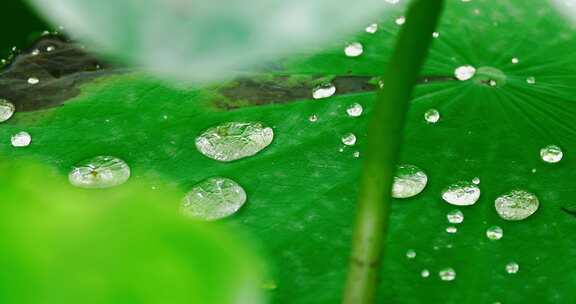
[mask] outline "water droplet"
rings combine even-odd
[[[536,83],[536,81],[535,77],[531,76],[527,78],[526,81],[528,84],[532,85]]]
[[[563,156],[563,152],[560,147],[559,147],[555,145],[548,145],[540,150],[540,154],[541,158],[544,162],[551,163],[555,163],[559,162],[562,158]]]
[[[204,155],[215,160],[227,162],[251,156],[256,154],[271,144],[274,137],[273,129],[258,122],[229,122],[210,128],[197,137],[195,143],[198,150]]]
[[[312,95],[314,99],[321,99],[330,97],[334,95],[336,91],[336,87],[331,83],[327,83],[314,87]]]
[[[457,228],[453,226],[450,226],[446,228],[446,232],[451,233],[449,234],[453,234],[457,232]]]
[[[31,54],[32,56],[36,56],[39,55],[40,51],[41,50],[35,49],[33,50],[32,50]]]
[[[68,176],[70,183],[74,186],[84,188],[107,188],[117,186],[123,184],[129,179],[131,172],[129,166],[121,159],[111,156],[97,156],[92,158],[81,161],[73,167]]]
[[[309,116],[308,120],[311,122],[316,122],[318,119],[317,115],[313,114],[314,115]]]
[[[514,262],[511,262],[507,264],[505,268],[507,273],[510,274],[516,274],[519,270],[519,266],[518,264]]]
[[[468,65],[464,65],[459,67],[455,69],[454,74],[457,79],[461,81],[465,81],[470,79],[474,76],[476,72],[476,68],[472,66]]]
[[[427,269],[423,269],[420,274],[422,278],[428,278],[430,275],[430,271]]]
[[[357,103],[352,103],[346,110],[348,116],[353,117],[359,117],[363,112],[363,108],[361,104]]]
[[[12,103],[5,99],[0,99],[0,122],[2,122],[6,121],[11,118],[15,111],[15,107]]]
[[[514,190],[499,197],[495,201],[495,208],[500,217],[506,220],[513,221],[517,221],[525,219],[536,212],[539,207],[539,199],[533,194],[523,190]]]
[[[354,42],[349,44],[345,47],[344,52],[347,57],[356,57],[360,56],[363,52],[363,46],[361,43],[357,42]]]
[[[453,184],[448,187],[443,191],[442,196],[443,200],[452,205],[465,206],[472,205],[476,203],[480,196],[480,190],[478,186],[470,182],[464,181],[462,182],[458,182]]]
[[[503,231],[501,227],[497,226],[490,226],[486,231],[486,235],[488,239],[493,240],[498,240],[502,238],[503,236]]]
[[[27,79],[27,82],[32,85],[35,85],[39,83],[41,81],[37,78],[35,77],[31,77]]]
[[[458,224],[462,223],[464,219],[464,215],[463,214],[460,210],[456,209],[451,211],[447,214],[447,216],[448,222],[452,224]]]
[[[343,135],[341,139],[341,140],[344,145],[351,146],[355,145],[356,141],[357,140],[355,135],[352,133],[348,133],[344,135]]]
[[[417,254],[416,253],[414,250],[411,249],[406,252],[406,256],[408,259],[412,259],[416,257]]]
[[[390,3],[388,4],[393,4],[394,5],[398,3],[399,3],[400,0],[386,0],[386,2]]]
[[[12,146],[17,147],[27,147],[31,142],[31,135],[27,132],[23,131],[15,134],[11,137],[11,142]]]
[[[440,114],[438,110],[434,109],[430,109],[425,112],[424,117],[426,121],[427,122],[433,124],[439,121],[440,117]]]
[[[354,159],[355,158],[359,158],[360,156],[360,152],[359,151],[355,151],[353,154]]]
[[[231,179],[219,177],[214,177],[201,182],[194,186],[186,195],[182,204],[182,212],[188,216],[205,220],[215,220],[227,217],[238,211],[244,204],[247,198],[245,191],[241,186]]]
[[[433,32],[432,35],[433,38],[439,38],[440,34],[439,32]]]
[[[479,177],[475,177],[474,179],[473,177],[472,183],[476,185],[479,185],[481,181]]]
[[[47,52],[51,52],[55,50],[56,48],[57,47],[50,45],[52,46],[47,46],[46,49]]]
[[[374,23],[372,24],[367,27],[366,27],[365,31],[368,33],[372,34],[376,33],[378,29],[378,24],[376,23]]]
[[[404,24],[406,20],[405,16],[401,16],[395,19],[395,23],[398,25],[402,25]]]
[[[439,271],[439,276],[442,281],[453,281],[456,277],[456,273],[454,269],[452,268],[445,268]]]
[[[517,57],[513,57],[511,60],[512,64],[518,64],[519,63],[519,59]]]
[[[422,192],[426,185],[428,179],[426,174],[419,168],[413,165],[409,165],[405,164],[397,167],[396,172],[394,179],[392,191],[392,196],[395,198],[407,198],[412,197]]]

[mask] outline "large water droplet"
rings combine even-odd
[[[532,85],[536,83],[536,81],[535,77],[531,76],[527,78],[526,81],[528,84]]]
[[[241,186],[231,179],[219,177],[214,177],[201,182],[193,187],[186,195],[182,204],[182,209],[183,213],[189,216],[205,220],[215,220],[227,217],[238,211],[244,204],[247,198],[245,191]]]
[[[523,190],[514,190],[499,197],[495,201],[495,208],[500,217],[506,220],[512,221],[516,221],[525,219],[536,212],[539,207],[539,199],[533,194]]]
[[[456,209],[451,211],[447,214],[448,223],[457,224],[462,223],[464,219],[464,215],[463,214],[460,210]]]
[[[406,20],[405,16],[401,16],[395,19],[395,23],[398,25],[401,25],[405,24]]]
[[[407,198],[412,197],[422,192],[426,185],[428,179],[426,174],[419,168],[413,165],[404,164],[397,167],[392,190],[392,196],[395,198]]]
[[[0,99],[0,122],[2,122],[6,121],[11,118],[15,111],[15,107],[12,103],[5,99]]]
[[[440,114],[438,110],[434,109],[430,109],[425,112],[424,117],[426,121],[427,122],[433,124],[439,121],[440,117]]]
[[[446,228],[446,232],[451,233],[449,234],[453,234],[457,232],[457,227],[451,226],[450,226]]]
[[[11,137],[11,142],[12,146],[17,147],[24,147],[28,146],[31,142],[32,139],[30,134],[27,132],[23,131],[15,134]]]
[[[312,95],[314,99],[321,99],[330,97],[334,95],[336,91],[336,87],[331,83],[327,83],[315,87],[313,90]]]
[[[196,138],[195,143],[198,150],[207,157],[217,160],[227,162],[243,158],[257,154],[271,143],[274,137],[273,129],[265,126],[261,123],[255,122],[228,122],[208,129]]]
[[[442,196],[443,200],[453,205],[464,206],[472,205],[476,203],[480,196],[480,190],[478,186],[470,182],[465,181],[461,182],[458,182],[449,186],[443,191]]]
[[[559,147],[555,145],[548,145],[540,150],[540,154],[541,158],[544,162],[551,163],[555,163],[559,162],[562,158],[563,156],[563,152],[560,147]]]
[[[363,52],[363,46],[361,43],[357,42],[354,42],[349,44],[345,47],[344,52],[347,57],[356,57],[360,56]]]
[[[498,240],[502,238],[503,236],[503,231],[501,227],[497,226],[490,226],[486,231],[486,235],[488,239],[493,240]]]
[[[515,262],[511,262],[507,264],[505,268],[507,273],[510,274],[516,274],[519,270],[519,265]]]
[[[452,268],[445,268],[439,271],[439,276],[442,281],[453,281],[456,277],[456,273],[454,269]]]
[[[348,116],[353,117],[358,117],[362,114],[363,110],[363,108],[361,104],[357,103],[352,103],[346,110]]]
[[[343,135],[341,139],[341,140],[344,145],[351,146],[355,145],[357,139],[355,135],[356,134],[350,133],[346,133],[348,134]]]
[[[83,188],[107,188],[117,186],[123,184],[129,179],[131,171],[128,165],[121,159],[111,156],[97,156],[80,162],[73,167],[68,176],[70,183],[75,186]]]
[[[464,65],[459,67],[455,69],[454,74],[457,79],[461,81],[469,80],[470,79],[474,76],[476,72],[476,68],[472,66],[468,65]]]

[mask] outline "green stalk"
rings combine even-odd
[[[363,166],[353,239],[351,259],[343,299],[343,304],[375,304],[381,263],[389,218],[389,208],[391,201],[391,188],[401,144],[405,119],[412,93],[432,40],[432,34],[437,24],[443,5],[443,0],[413,0],[409,6],[406,21],[399,35],[395,49],[384,74],[384,87],[377,92],[376,101],[368,128],[368,141]]]

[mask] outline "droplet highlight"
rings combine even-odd
[[[185,196],[182,205],[182,212],[188,216],[195,218],[209,221],[221,219],[230,216],[235,213],[245,204],[247,197],[246,193],[240,185],[231,179],[220,177],[214,177],[206,180],[195,185]]]
[[[457,79],[461,81],[465,81],[470,79],[474,76],[476,72],[476,68],[470,65],[465,65],[459,67],[455,69],[454,74]]]
[[[456,277],[456,273],[454,269],[452,268],[445,268],[439,271],[439,278],[443,281],[453,281]]]
[[[508,274],[516,274],[519,270],[519,264],[518,264],[515,262],[511,262],[506,265],[505,269]]]
[[[343,135],[341,139],[341,140],[343,144],[348,146],[352,146],[356,144],[357,139],[355,135],[356,134],[350,133],[346,133],[348,134]]]
[[[434,124],[438,122],[440,118],[440,114],[438,110],[434,109],[430,109],[425,112],[424,117],[425,121],[431,124]]]
[[[345,47],[344,52],[347,57],[357,57],[363,54],[363,46],[361,43],[357,42],[354,42],[349,44]]]

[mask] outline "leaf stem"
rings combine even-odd
[[[384,74],[384,87],[377,92],[376,101],[368,128],[368,141],[363,166],[354,231],[350,264],[343,299],[343,304],[370,304],[375,303],[384,244],[387,233],[389,217],[389,208],[391,201],[391,190],[395,168],[399,154],[405,119],[412,93],[432,40],[432,34],[437,24],[443,5],[443,0],[413,0],[409,6],[406,21],[400,33],[393,53]]]

